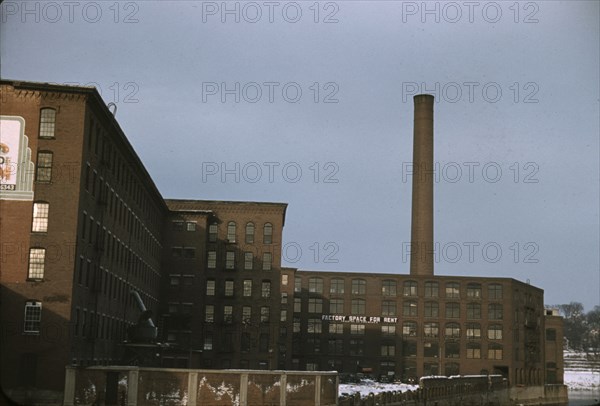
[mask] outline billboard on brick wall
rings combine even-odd
[[[0,199],[9,200],[33,200],[33,185],[34,165],[31,159],[31,150],[28,146],[28,138],[25,134],[25,121],[22,117],[14,116],[0,116]]]

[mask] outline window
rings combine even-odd
[[[489,326],[488,327],[488,339],[493,340],[502,340],[503,334],[503,330],[502,325],[494,324]]]
[[[460,296],[460,287],[459,283],[451,282],[450,282],[446,284],[446,298],[459,298]]]
[[[312,293],[319,293],[319,294],[323,293],[323,278],[312,277],[310,278],[309,279],[309,292]]]
[[[503,347],[500,345],[496,343],[489,343],[488,346],[488,359],[493,360],[502,360],[503,358]]]
[[[249,306],[243,306],[242,309],[242,323],[245,324],[249,324],[251,321],[251,307]]]
[[[182,257],[183,247],[172,247],[172,256],[177,258]]]
[[[459,338],[460,336],[460,325],[457,323],[447,323],[445,329],[445,334],[446,338]]]
[[[233,306],[227,305],[223,307],[224,321],[226,323],[232,323],[233,321]]]
[[[209,234],[208,235],[208,241],[211,242],[216,242],[217,240],[218,225],[215,223],[213,223],[209,225],[208,230]]]
[[[488,319],[491,320],[502,320],[503,318],[503,309],[502,304],[493,303],[488,305]]]
[[[455,341],[449,341],[445,342],[445,358],[460,358],[460,343]]]
[[[361,279],[353,279],[352,282],[352,294],[355,295],[364,295],[366,292],[366,281]]]
[[[424,324],[424,333],[425,337],[435,338],[439,337],[439,324],[436,322],[428,322]]]
[[[245,252],[244,255],[244,269],[247,270],[252,270],[253,268],[253,253],[251,252]]]
[[[24,333],[39,333],[40,329],[41,315],[42,303],[38,301],[29,301],[25,303],[24,326]]]
[[[343,355],[343,340],[339,339],[329,339],[328,342],[328,354]]]
[[[350,331],[351,335],[364,335],[365,333],[365,325],[363,324],[351,324],[350,327]]]
[[[438,342],[424,342],[423,345],[424,353],[424,357],[433,358],[438,358],[440,354],[439,353],[440,350]]]
[[[403,304],[403,316],[409,317],[413,317],[417,316],[417,302],[413,301],[404,301]]]
[[[323,299],[319,298],[309,298],[308,303],[308,312],[311,313],[322,313],[323,311]]]
[[[281,282],[282,286],[287,286],[288,284],[288,276],[287,274],[283,274],[281,277]]]
[[[262,282],[261,291],[261,297],[264,298],[270,298],[271,292],[271,282],[269,281],[264,281]]]
[[[439,296],[439,286],[438,282],[425,282],[425,297],[436,298]]]
[[[260,319],[261,323],[268,323],[270,318],[270,308],[265,306],[262,306],[261,309],[261,314]]]
[[[180,280],[181,276],[179,275],[170,275],[170,286],[172,287],[176,287],[180,285]],[[112,284],[112,277],[111,279],[111,286]]]
[[[343,334],[344,323],[329,323],[329,333],[332,334]]]
[[[43,108],[40,112],[40,117],[39,138],[54,138],[55,134],[55,129],[56,111],[51,108]]]
[[[466,328],[466,334],[468,339],[480,339],[481,337],[481,327],[479,323],[467,323]]]
[[[29,255],[29,260],[28,279],[43,279],[44,275],[45,255],[45,248],[30,248]]]
[[[434,317],[434,318],[439,316],[439,307],[438,302],[434,302],[430,301],[431,302],[425,302],[424,307],[425,305],[424,312],[425,317]]]
[[[186,231],[191,232],[196,231],[196,222],[186,222]]]
[[[403,285],[403,296],[417,296],[417,282],[413,281],[405,281]]]
[[[482,289],[480,284],[471,283],[467,285],[467,297],[471,299],[481,299],[482,297]]]
[[[49,151],[39,151],[37,155],[36,176],[36,181],[41,182],[51,182],[52,178],[53,152]]]
[[[228,270],[236,269],[235,268],[235,251],[227,251],[226,254],[226,264],[225,268]]]
[[[207,265],[208,269],[215,269],[216,267],[217,258],[216,251],[208,251],[207,256],[208,260],[207,261]]]
[[[234,222],[229,222],[227,228],[227,241],[231,243],[235,243],[236,241],[236,223]]]
[[[403,328],[402,335],[406,337],[416,337],[417,335],[417,323],[412,321],[405,321],[403,324]]]
[[[364,340],[359,340],[353,339],[355,340],[350,340],[350,355],[353,356],[360,356],[364,355]]]
[[[287,321],[287,310],[281,310],[280,313],[280,321],[283,322]]]
[[[488,296],[489,300],[493,300],[502,299],[503,297],[503,292],[502,285],[498,284],[490,284],[488,287]]]
[[[207,333],[205,334],[203,345],[203,350],[204,350],[208,351],[213,350],[213,337]]]
[[[302,288],[302,278],[298,276],[296,276],[294,280],[294,292],[301,292]]]
[[[173,220],[172,223],[172,227],[174,231],[181,231],[183,230],[184,222],[181,220]]]
[[[395,345],[391,344],[385,344],[381,346],[381,356],[388,356],[390,357],[395,356]]]
[[[186,258],[195,258],[195,248],[191,247],[184,247],[183,250],[183,257]]]
[[[254,243],[254,236],[255,228],[254,223],[250,222],[246,224],[245,233],[245,243],[250,244]]]
[[[335,279],[331,279],[330,292],[332,294],[343,294],[344,292],[344,279],[338,278],[333,278]]]
[[[295,333],[299,333],[301,330],[301,323],[300,318],[296,318],[296,316],[293,320],[293,332]]]
[[[459,365],[458,363],[450,362],[445,364],[445,374],[446,376],[459,375]]]
[[[386,280],[382,281],[382,295],[384,296],[388,296],[395,297],[397,293],[397,285],[396,281],[392,280]]]
[[[480,319],[481,317],[481,305],[478,303],[468,303],[467,306],[467,319]]]
[[[322,324],[321,319],[317,318],[309,318],[308,321],[308,328],[307,332],[310,333],[322,333]]]
[[[351,306],[351,314],[356,315],[364,315],[366,311],[366,301],[363,299],[352,299]]]
[[[381,328],[381,334],[384,336],[395,336],[396,332],[396,326],[394,325],[382,325]]]
[[[473,342],[469,342],[468,344],[467,342],[466,353],[466,357],[469,359],[480,359],[481,357],[481,344],[479,343]]]
[[[287,304],[288,302],[288,293],[286,292],[281,292],[281,304]]]
[[[232,280],[226,280],[225,282],[225,286],[224,295],[227,296],[233,296],[234,294],[234,281]]]
[[[262,268],[263,271],[270,271],[272,268],[272,254],[268,252],[264,252],[266,253],[263,253]]]
[[[416,357],[417,353],[417,342],[413,340],[404,340],[402,344],[403,348],[403,356],[408,357]],[[416,365],[414,361],[410,362],[404,361],[405,374],[409,374],[405,370],[412,370],[413,377],[416,373]]]
[[[263,243],[266,244],[271,244],[272,242],[272,235],[273,231],[272,224],[270,223],[266,223],[263,228]]]
[[[331,299],[330,302],[329,308],[329,312],[332,314],[342,314],[344,311],[344,300],[342,299]]]
[[[34,202],[33,206],[32,227],[32,232],[47,232],[48,225],[48,221],[49,203],[43,202]]]
[[[295,297],[294,300],[294,312],[296,313],[300,313],[301,311],[301,298]]]
[[[205,322],[209,323],[213,323],[214,321],[214,305],[206,305],[205,310]]]
[[[207,280],[206,283],[206,295],[209,296],[214,296],[215,294],[215,280]]]
[[[396,316],[396,301],[387,300],[382,302],[382,316]]]
[[[460,308],[459,303],[449,302],[451,303],[446,303],[446,318],[459,318],[460,316]]]
[[[252,295],[252,280],[244,280],[243,283],[243,296],[246,297],[251,297]]]

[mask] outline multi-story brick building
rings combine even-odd
[[[409,379],[430,374],[500,372],[513,383],[562,382],[562,319],[553,315],[544,318],[543,290],[512,279],[438,276],[426,269],[411,275],[372,273],[314,272],[280,267],[286,203],[267,203],[163,199],[108,107],[94,88],[2,80],[0,84],[1,129],[0,150],[0,248],[1,384],[5,394],[22,401],[51,398],[60,403],[66,365],[104,365],[139,361],[124,356],[128,330],[141,314],[130,292],[138,292],[159,327],[156,364],[166,367],[338,370],[345,373],[365,372]]]

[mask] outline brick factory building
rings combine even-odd
[[[127,330],[137,322],[140,312],[130,291],[137,292],[158,326],[155,366],[179,368],[325,370],[400,378],[406,381],[426,375],[502,373],[512,384],[562,383],[562,319],[544,309],[542,289],[508,278],[436,276],[426,249],[433,239],[432,181],[413,183],[413,253],[410,274],[319,272],[280,267],[286,203],[171,200],[163,198],[108,107],[94,88],[2,80],[0,86],[2,124],[1,131],[0,250],[1,375],[2,390],[15,399],[62,401],[66,365],[88,366],[143,362],[126,350]],[[415,179],[427,179],[417,171],[433,158],[432,99],[428,96],[415,96]]]

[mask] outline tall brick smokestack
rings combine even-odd
[[[434,96],[425,94],[414,96],[414,134],[413,157],[412,213],[411,236],[411,249],[410,274],[420,276],[430,276],[434,275],[433,216],[434,157],[433,148],[433,110]]]

